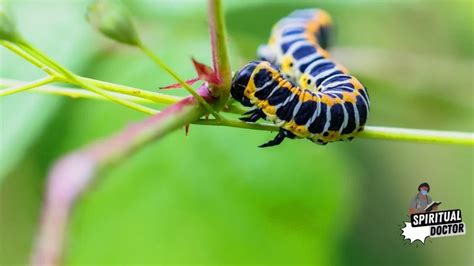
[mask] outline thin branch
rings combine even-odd
[[[117,134],[88,146],[64,157],[56,162],[49,173],[47,181],[47,194],[42,214],[40,230],[32,259],[32,265],[58,265],[61,259],[67,227],[72,208],[82,193],[94,179],[97,173],[120,160],[129,156],[135,151],[147,145],[172,131],[197,120],[207,112],[194,98],[190,96],[144,121],[132,125]],[[205,100],[212,101],[215,99],[209,94],[207,87],[203,86],[197,91]]]
[[[56,78],[52,76],[49,76],[30,82],[19,85],[16,85],[12,87],[6,89],[0,90],[0,97],[5,96],[24,91],[34,88],[39,87],[53,82],[57,79]]]
[[[213,68],[217,73],[220,83],[216,85],[211,84],[211,91],[218,99],[217,108],[219,110],[224,107],[229,97],[232,74],[227,46],[227,39],[224,14],[222,7],[222,0],[209,0],[208,3],[209,25],[212,48]]]
[[[474,134],[465,132],[429,130],[400,128],[373,126],[366,126],[363,132],[358,135],[358,138],[364,138],[381,139],[406,141],[447,144],[454,144],[471,146],[474,145]],[[31,92],[44,93],[67,96],[74,98],[87,98],[91,99],[108,100],[103,97],[86,90],[78,89],[65,88],[57,86],[43,86],[43,87],[32,89]],[[279,129],[276,125],[266,124],[245,123],[241,121],[226,119],[222,121],[216,120],[209,120],[198,120],[192,124],[223,126],[256,130],[273,131],[278,131]],[[118,93],[112,93],[115,97],[139,103],[153,103],[153,101],[141,98],[125,95]],[[27,83],[14,80],[0,79],[0,86],[22,86]],[[230,106],[230,108],[222,111],[237,114],[242,114],[245,110],[236,106]],[[166,104],[168,100],[171,102],[175,99],[171,98],[160,102]],[[6,90],[0,90],[1,95]],[[110,83],[113,88],[117,85]],[[98,83],[102,82],[93,80]]]
[[[142,43],[139,43],[138,46],[144,53],[158,65],[162,68],[178,82],[182,86],[192,95],[199,101],[199,103],[203,105],[209,113],[211,113],[215,118],[219,119],[223,118],[214,110],[215,109],[211,106],[197,93],[194,90],[186,81],[182,79],[169,67],[156,55],[148,48]]]
[[[182,97],[147,91],[136,88],[113,83],[92,79],[82,77],[97,86],[106,90],[110,91],[113,96],[136,103],[150,103],[171,104],[176,103],[184,98]],[[56,85],[49,85],[32,89],[26,92],[40,93],[64,96],[75,98],[83,98],[109,101],[106,98],[86,90],[77,88],[68,88]],[[27,82],[17,80],[0,78],[0,87],[9,87],[24,86]],[[233,105],[227,106],[221,111],[236,114],[242,114],[247,110],[237,105]],[[4,90],[0,89],[0,94]]]
[[[112,83],[83,77],[78,75],[75,76],[85,80],[90,83],[100,88],[105,90],[117,92],[150,100],[155,102],[160,103],[168,104],[175,103],[182,99],[181,97],[174,96],[160,93],[152,92],[119,84]],[[62,81],[67,83],[67,80],[59,73],[49,67],[42,62],[14,44],[4,41],[0,41],[0,45],[1,44],[10,50],[44,71],[48,74],[56,77]],[[0,79],[0,80],[4,81],[6,79]]]
[[[19,55],[36,66],[39,67],[52,76],[59,80],[78,85],[102,96],[112,101],[138,111],[150,114],[155,114],[156,110],[146,107],[142,105],[115,97],[101,90],[94,85],[89,83],[81,77],[76,75],[59,64],[26,41],[24,40],[18,40],[18,43],[14,44],[6,41],[0,41],[1,44]]]
[[[361,132],[360,137],[393,140],[408,141],[432,143],[449,144],[453,144],[470,146],[474,146],[474,133],[450,131],[428,130],[415,129],[397,128],[373,126],[366,126],[363,132]]]
[[[42,70],[49,75],[54,76],[59,76],[61,75],[54,70],[35,57],[31,55],[18,46],[14,44],[7,41],[0,40],[0,44],[2,45],[11,51],[15,53],[21,57],[35,66]]]
[[[64,96],[76,99],[80,98],[89,99],[94,99],[99,100],[108,101],[108,99],[87,90],[82,89],[78,88],[68,88],[59,86],[45,85],[28,90],[30,92],[44,94],[50,94],[55,95]],[[141,98],[120,93],[112,92],[110,93],[118,98],[138,103],[145,103],[151,104],[156,102],[143,98]],[[0,79],[0,87],[6,86],[19,87],[25,86],[29,83],[16,80],[6,79]],[[0,89],[0,96],[5,91],[10,89]]]
[[[365,126],[363,131],[358,134],[357,138],[364,138],[381,139],[405,141],[422,142],[428,143],[451,144],[470,146],[474,146],[474,133],[449,131],[427,130],[417,129],[397,128],[373,126]],[[224,121],[210,120],[200,120],[196,122],[196,124],[220,126],[225,126],[255,130],[272,131],[278,131],[279,127],[271,124],[267,124],[245,123],[241,121],[229,120]]]
[[[183,97],[176,96],[144,90],[132,87],[119,84],[92,79],[83,77],[83,79],[101,88],[102,89],[115,92],[132,96],[134,96],[152,101],[156,103],[168,104],[172,104],[177,102],[183,99]]]
[[[77,99],[80,98],[102,100],[108,101],[108,99],[87,90],[74,88],[68,88],[57,86],[42,86],[54,81],[54,77],[49,76],[30,83],[16,80],[6,79],[0,79],[0,86],[13,86],[10,88],[4,89],[0,89],[0,96],[6,96],[21,91],[30,90],[30,92],[43,93],[64,96]],[[111,92],[111,95],[117,98],[128,101],[138,103],[162,103],[166,104],[171,103],[175,103],[179,101],[180,97],[167,95],[158,95],[160,96],[152,95],[155,101],[128,95],[129,94],[135,95],[135,92],[130,93],[128,88],[124,91],[128,93],[124,95],[120,93]],[[101,84],[106,84],[110,90],[120,91],[123,92],[123,90],[117,88],[121,85],[90,79],[92,83]],[[240,114],[246,111],[239,108],[227,108],[227,112]],[[141,90],[132,88],[132,90],[136,90],[140,93]],[[159,111],[154,111],[155,115]]]
[[[33,265],[56,265],[60,261],[67,225],[72,207],[97,172],[111,163],[124,157],[143,146],[173,130],[198,120],[205,112],[204,107],[221,122],[226,121],[206,102],[217,99],[210,95],[207,86],[201,86],[196,95],[188,88],[188,84],[184,82],[171,71],[167,71],[195,97],[189,97],[173,105],[151,118],[132,126],[120,133],[77,152],[65,157],[57,162],[48,176],[48,185],[46,202],[43,211],[39,237],[33,259]],[[221,45],[213,45],[213,54],[221,54],[221,60],[217,68],[224,82],[220,84],[224,91],[217,94],[220,102],[220,107],[224,107],[229,97],[231,73],[225,43],[225,33],[223,23],[223,16],[220,1],[210,1],[210,7],[214,6],[213,16],[219,20],[216,24],[219,29]],[[149,50],[141,44],[140,48],[162,67],[166,66]],[[62,73],[83,86],[89,84],[84,84],[71,73],[66,71]],[[215,36],[215,32],[211,31],[211,35]],[[224,68],[220,65],[224,63]],[[203,97],[206,101],[202,102]]]

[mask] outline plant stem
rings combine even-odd
[[[138,46],[146,55],[162,68],[169,74],[180,84],[192,95],[197,99],[199,103],[203,105],[207,111],[213,115],[216,119],[222,119],[222,116],[217,113],[212,106],[209,105],[199,94],[195,92],[193,88],[182,79],[169,67],[157,56],[148,48],[143,44],[141,42]]]
[[[81,77],[77,76],[73,73],[53,60],[30,44],[26,41],[22,40],[19,44],[19,46],[28,52],[37,56],[37,59],[40,59],[42,62],[47,64],[65,76],[65,78],[69,79],[70,83],[73,83],[93,92],[102,96],[112,101],[130,108],[147,114],[155,114],[156,110],[146,107],[142,105],[115,97],[103,91],[99,88],[89,83]]]
[[[386,127],[372,126],[365,126],[364,131],[360,132],[357,137],[364,138],[382,139],[421,142],[430,143],[449,144],[453,144],[469,146],[474,146],[474,133],[448,131],[428,130]],[[279,129],[277,126],[269,124],[246,123],[241,121],[231,120],[222,121],[212,120],[198,120],[195,124],[221,126],[225,126],[257,130],[272,131],[278,131]]]
[[[223,121],[208,119],[202,119],[195,122],[197,124],[203,125],[224,126],[239,128],[268,131],[279,131],[279,127],[269,124],[268,124],[246,123],[238,120],[232,120],[226,119],[228,120]]]
[[[100,88],[105,90],[117,92],[150,100],[159,103],[168,104],[175,103],[182,99],[182,97],[179,97],[160,93],[152,92],[118,84],[83,77],[76,75],[77,76]],[[19,47],[13,44],[4,41],[0,41],[0,45],[1,44],[26,60],[44,71],[48,74],[56,77],[67,84],[68,80],[60,74],[53,70],[42,62],[37,59]]]
[[[35,57],[31,55],[25,51],[21,48],[14,44],[6,41],[0,41],[0,44],[23,58],[29,62],[42,70],[48,74],[52,76],[59,76],[59,73],[52,69],[42,62]]]
[[[472,146],[474,145],[474,134],[470,133],[448,131],[426,130],[417,129],[397,128],[374,126],[366,126],[363,132],[358,135],[359,138],[383,139],[420,142],[447,144],[454,144]],[[236,120],[224,119],[223,121],[215,120],[197,120],[194,124],[234,127],[255,130],[276,131],[280,130],[277,126],[269,124],[264,124],[246,123]],[[86,90],[65,88],[54,86],[45,86],[47,87],[36,88],[30,92],[48,93],[67,96],[75,98],[106,99]],[[130,101],[142,103],[152,103],[153,101],[141,98],[119,94],[114,94],[115,97]],[[6,85],[20,87],[31,85],[23,82],[0,79],[0,85]],[[245,111],[240,108],[231,106],[231,109],[223,111],[226,112],[240,114]],[[0,95],[4,95],[4,91],[9,89],[0,90]],[[175,101],[171,97],[170,102]],[[110,84],[113,87],[117,84]],[[169,103],[163,101],[160,103]],[[95,81],[99,83],[100,81]],[[159,102],[155,100],[154,102]]]
[[[149,103],[172,104],[177,102],[183,99],[183,97],[176,96],[152,92],[118,84],[92,79],[81,77],[95,85],[111,92],[111,94],[118,98],[138,103]],[[67,96],[73,98],[84,98],[102,100],[107,100],[106,98],[86,90],[75,88],[65,88],[65,87],[49,85],[30,90],[30,92],[51,94],[56,95]],[[28,83],[22,81],[0,78],[0,86],[22,86]],[[230,105],[223,109],[223,112],[237,114],[241,114],[247,111],[239,106]],[[0,88],[0,95],[2,90]]]
[[[220,83],[216,85],[211,84],[211,92],[218,98],[217,109],[219,110],[224,107],[230,95],[230,89],[232,74],[227,46],[227,39],[224,14],[222,7],[222,0],[209,0],[208,3],[209,25],[212,47],[213,69],[217,72]]]
[[[374,126],[366,126],[363,132],[358,135],[359,138],[366,138],[396,140],[445,144],[454,144],[471,146],[474,145],[474,134],[462,132],[445,131],[397,128]],[[236,120],[224,119],[223,121],[215,120],[197,120],[194,124],[234,127],[255,130],[276,131],[280,130],[277,126],[269,124],[246,123]],[[67,96],[75,98],[106,99],[86,90],[65,88],[54,86],[46,86],[48,87],[36,88],[30,92],[48,93]],[[154,101],[121,94],[114,94],[115,97],[130,101],[142,103],[149,103],[158,102],[165,103],[173,102],[175,98],[164,99],[163,101],[159,98]],[[4,85],[15,86],[16,88],[25,87],[32,83],[23,83],[17,81],[13,81],[4,79],[0,79],[0,85]],[[240,108],[231,106],[230,110],[222,110],[225,112],[240,114],[246,111]],[[5,91],[10,89],[0,90],[0,95],[6,95]],[[110,83],[111,88],[117,85]],[[94,80],[99,84],[103,82]],[[40,80],[33,83],[41,82]]]
[[[47,84],[54,82],[57,79],[53,76],[48,76],[38,80],[24,84],[16,86],[6,89],[0,90],[0,97],[5,96],[24,91],[41,86]]]
[[[108,101],[107,99],[101,96],[87,90],[76,88],[67,88],[58,86],[54,86],[50,85],[46,86],[42,85],[44,86],[34,88],[29,91],[32,92],[64,96],[74,98],[81,98],[103,100]],[[141,98],[133,96],[126,95],[120,93],[110,92],[113,96],[126,100],[139,103],[156,103],[153,101],[149,100],[145,98]],[[5,79],[0,79],[0,86],[16,86],[14,87],[24,86],[29,83],[15,80]],[[2,95],[2,92],[9,89],[0,89],[0,95]]]
[[[463,145],[470,146],[474,146],[474,134],[466,132],[445,131],[431,130],[412,129],[402,128],[397,128],[374,126],[366,126],[363,132],[358,135],[361,137],[368,138],[372,138],[394,140],[409,141],[420,142]]]
[[[169,107],[162,112],[143,121],[132,125],[117,134],[92,144],[84,148],[63,157],[54,164],[47,178],[47,192],[42,214],[40,229],[32,259],[32,265],[60,265],[64,245],[65,235],[72,209],[80,196],[95,179],[95,175],[114,163],[129,156],[135,151],[160,138],[170,132],[197,120],[207,112],[195,98],[190,96]],[[202,97],[210,101],[215,100],[204,86],[197,90]]]
[[[168,104],[172,104],[184,99],[181,97],[160,93],[152,92],[118,84],[87,78],[81,77],[92,84],[106,90],[137,97],[149,100],[157,103]]]

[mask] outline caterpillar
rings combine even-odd
[[[278,67],[284,76],[302,88],[316,91],[318,87],[324,79],[331,75],[342,74],[348,74],[347,69],[338,63],[330,59],[330,55],[327,49],[329,41],[329,32],[332,25],[332,20],[328,13],[319,9],[305,9],[292,12],[289,16],[281,20],[273,27],[271,36],[267,45],[263,45],[259,47],[258,52],[259,57],[263,60],[271,62],[274,66]]]
[[[234,75],[231,87],[231,96],[243,105],[252,108],[240,119],[247,122],[255,122],[262,118],[271,121],[280,127],[279,133],[271,140],[259,147],[267,147],[280,144],[285,138],[306,138],[316,143],[324,145],[337,140],[352,140],[357,133],[363,130],[370,108],[369,96],[364,86],[354,77],[348,74],[346,69],[329,59],[329,54],[326,50],[330,18],[325,11],[318,10],[298,10],[278,22],[274,28],[268,45],[258,50],[265,61],[258,60],[250,62]]]

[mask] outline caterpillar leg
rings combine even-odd
[[[246,115],[250,115],[246,117],[242,117],[238,118],[242,121],[247,122],[255,122],[261,118],[264,118],[265,116],[265,114],[259,109],[253,109],[255,110],[251,110],[243,114]]]
[[[274,139],[267,142],[259,146],[261,148],[279,145],[285,138],[289,138],[291,139],[295,138],[295,135],[292,133],[288,131],[281,129],[280,129],[279,133],[276,135]]]
[[[242,114],[245,115],[249,115],[254,113],[258,108],[259,107],[254,106],[253,107],[249,109],[249,110]]]

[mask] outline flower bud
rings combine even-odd
[[[96,0],[88,7],[87,16],[88,21],[97,29],[106,36],[119,42],[131,45],[139,45],[139,38],[132,21],[128,13],[118,1],[106,0]]]
[[[0,1],[0,40],[4,40],[8,41],[13,42],[17,41],[19,39],[19,35],[16,30],[16,27],[13,21],[9,15],[4,4]]]

